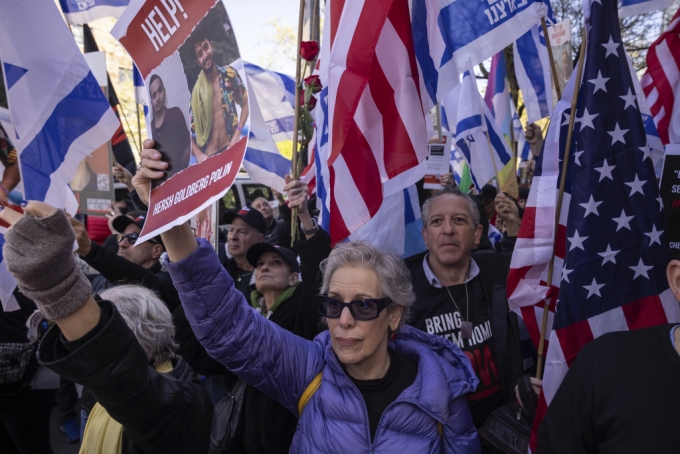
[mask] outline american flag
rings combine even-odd
[[[677,98],[680,94],[680,8],[676,13],[667,29],[650,47],[647,54],[648,69],[641,81],[646,98],[660,137],[663,144],[674,143],[680,143],[680,108],[676,104]]]
[[[574,87],[574,77],[565,91],[565,96],[555,109],[545,147],[539,162],[520,233],[519,247],[513,256],[508,286],[512,308],[524,314],[528,327],[536,332],[536,315],[541,314],[544,302],[555,303],[541,396],[534,427],[536,429],[568,369],[582,347],[594,339],[608,332],[642,328],[680,320],[680,306],[669,290],[664,272],[669,260],[661,202],[632,79],[621,38],[615,0],[594,0],[590,6],[590,24],[587,42],[587,57],[580,86],[564,196],[555,245],[554,283],[550,291],[546,285],[547,268],[553,246],[555,203],[561,167],[559,157],[564,155],[569,118],[569,105],[563,99],[571,99]]]
[[[422,176],[410,171],[426,158],[427,150],[427,135],[412,35],[408,0],[334,0],[327,3],[325,18],[329,26],[324,27],[321,56],[320,76],[324,89],[320,94],[316,110],[317,138],[317,194],[322,205],[322,225],[329,230],[333,243],[342,241],[376,215],[385,198],[404,189]]]

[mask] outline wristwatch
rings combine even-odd
[[[308,230],[304,229],[303,225],[304,224],[300,223],[300,228],[303,233],[308,236],[311,235],[315,234],[318,232],[319,228],[318,224],[315,218],[312,218],[314,225],[311,229]]]

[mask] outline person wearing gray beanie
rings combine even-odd
[[[63,211],[58,210],[45,217],[39,217],[27,214],[5,233],[5,243],[3,247],[3,255],[9,270],[17,280],[21,292],[34,301],[45,318],[52,320],[65,318],[79,309],[91,295],[91,284],[77,266],[73,252],[75,235],[68,219]]]
[[[9,208],[0,209],[0,219],[11,226],[5,234],[3,257],[8,269],[16,278],[20,293],[33,299],[44,316],[57,322],[42,336],[37,352],[38,362],[55,373],[90,390],[98,402],[97,411],[91,413],[88,422],[94,429],[86,431],[80,453],[99,454],[102,444],[112,451],[150,454],[187,453],[207,454],[209,450],[213,405],[207,392],[184,361],[174,355],[173,331],[170,313],[152,291],[139,287],[120,288],[103,294],[113,301],[96,300],[91,293],[91,285],[75,264],[74,252],[76,235],[65,212],[41,202],[28,202],[24,215]]]

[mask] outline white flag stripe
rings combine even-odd
[[[668,46],[667,40],[664,40],[656,46],[656,51],[657,57],[662,66],[667,79],[672,86],[680,80],[680,71],[675,60]],[[680,94],[675,95],[680,97]]]
[[[387,180],[387,173],[385,167],[385,156],[383,118],[371,95],[368,85],[362,94],[354,118],[355,122],[367,141],[376,158],[376,162],[380,171],[381,182]]]
[[[329,91],[328,128],[329,126],[328,139],[329,145],[333,145],[335,109],[339,83],[346,71],[347,59],[352,40],[346,38],[353,36],[355,31],[365,3],[363,0],[358,0],[345,3],[344,7],[342,11],[332,48],[329,47],[329,60],[327,78],[324,85],[328,87]],[[328,20],[329,26],[332,22],[329,14]],[[326,12],[330,12],[330,7],[326,7]],[[328,41],[330,41],[330,33],[328,33]],[[328,25],[326,28],[331,29]]]
[[[343,155],[341,154],[333,165],[335,176],[335,184],[333,189],[338,208],[347,228],[351,231],[355,230],[366,223],[371,217],[362,195],[354,183],[353,177],[346,163]]]

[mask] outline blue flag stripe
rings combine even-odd
[[[248,147],[246,152],[245,159],[251,163],[263,169],[276,174],[282,178],[291,172],[291,161],[280,155],[273,153],[263,151]]]
[[[536,94],[542,116],[548,116],[549,114],[547,103],[547,99],[545,83],[543,76],[543,69],[539,56],[539,52],[533,39],[531,30],[517,40],[517,47],[521,62],[531,83]]]
[[[101,94],[101,88],[93,75],[90,71],[85,78],[63,99],[58,103],[41,130],[26,148],[21,153],[21,164],[23,180],[30,182],[25,188],[26,200],[44,200],[51,182],[50,176],[60,167],[72,143],[91,128],[98,124],[104,114],[110,107],[108,101]],[[74,115],[74,112],[87,112],[87,115]]]

